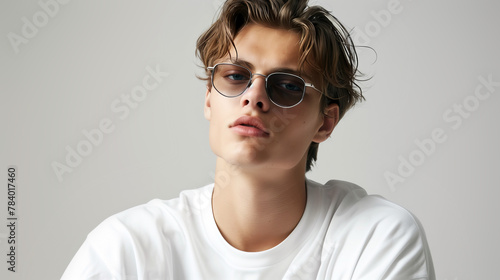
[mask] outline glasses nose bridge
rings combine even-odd
[[[248,86],[250,87],[253,83],[255,79],[256,77],[257,79],[257,76],[263,77],[266,83],[267,83],[267,79],[268,75],[267,76],[263,74],[257,73],[251,73],[251,76],[250,81]]]

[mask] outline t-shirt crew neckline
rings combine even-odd
[[[276,246],[267,250],[258,252],[247,252],[235,248],[226,241],[220,232],[213,216],[212,207],[212,203],[208,204],[211,209],[205,209],[202,213],[203,224],[207,233],[207,240],[214,250],[230,265],[241,268],[256,268],[270,266],[278,263],[286,258],[296,255],[298,251],[302,248],[304,243],[311,240],[310,235],[318,231],[321,225],[322,216],[326,213],[319,213],[319,209],[320,197],[318,192],[319,188],[310,187],[311,181],[306,180],[307,198],[305,210],[298,224],[286,239]],[[214,184],[204,190],[211,193],[207,196],[212,197]]]

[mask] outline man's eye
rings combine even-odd
[[[228,78],[232,80],[245,80],[249,79],[245,76],[241,74],[230,74],[226,76]]]
[[[287,90],[292,91],[297,91],[301,92],[302,90],[302,88],[295,84],[291,83],[281,83],[280,86]]]

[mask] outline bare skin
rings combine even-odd
[[[338,121],[338,105],[332,104],[327,109],[327,118],[319,109],[320,94],[312,89],[307,89],[304,100],[294,108],[282,109],[273,104],[266,95],[264,78],[259,76],[253,80],[253,86],[242,95],[236,98],[226,98],[211,88],[207,89],[205,101],[205,116],[210,122],[210,144],[217,158],[216,165],[216,178],[212,201],[214,218],[221,233],[228,243],[240,250],[252,252],[269,249],[279,244],[292,232],[302,217],[306,204],[305,171],[307,150],[311,142],[320,143],[328,138]],[[239,62],[256,73],[267,74],[278,71],[298,72],[299,48],[298,50],[299,35],[293,32],[281,29],[274,29],[250,23],[240,31],[235,39]],[[263,126],[259,128],[238,125],[238,121],[241,117],[251,118]],[[314,82],[303,72],[301,75],[309,84]]]

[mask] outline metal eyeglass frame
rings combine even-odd
[[[211,82],[212,86],[216,89],[218,93],[225,97],[230,98],[234,98],[240,96],[247,91],[249,87],[251,87],[254,76],[261,76],[265,78],[265,86],[266,94],[269,100],[274,104],[279,107],[284,108],[291,108],[300,104],[303,100],[305,95],[306,87],[312,88],[322,94],[322,92],[318,89],[311,83],[307,83],[303,78],[297,75],[289,73],[283,72],[275,72],[265,75],[258,73],[254,73],[249,69],[241,65],[229,63],[218,63],[213,66],[206,68],[211,71]],[[267,88],[267,82],[269,77],[276,74],[279,74],[292,76],[298,78],[303,82],[305,86],[303,90],[301,98],[296,104],[289,106],[285,106],[278,104],[270,98]],[[247,70],[250,74],[250,78],[247,85],[243,91],[237,95],[231,96],[225,94],[219,91],[214,85],[214,75],[215,71],[213,70],[219,65],[230,65],[240,67]]]

